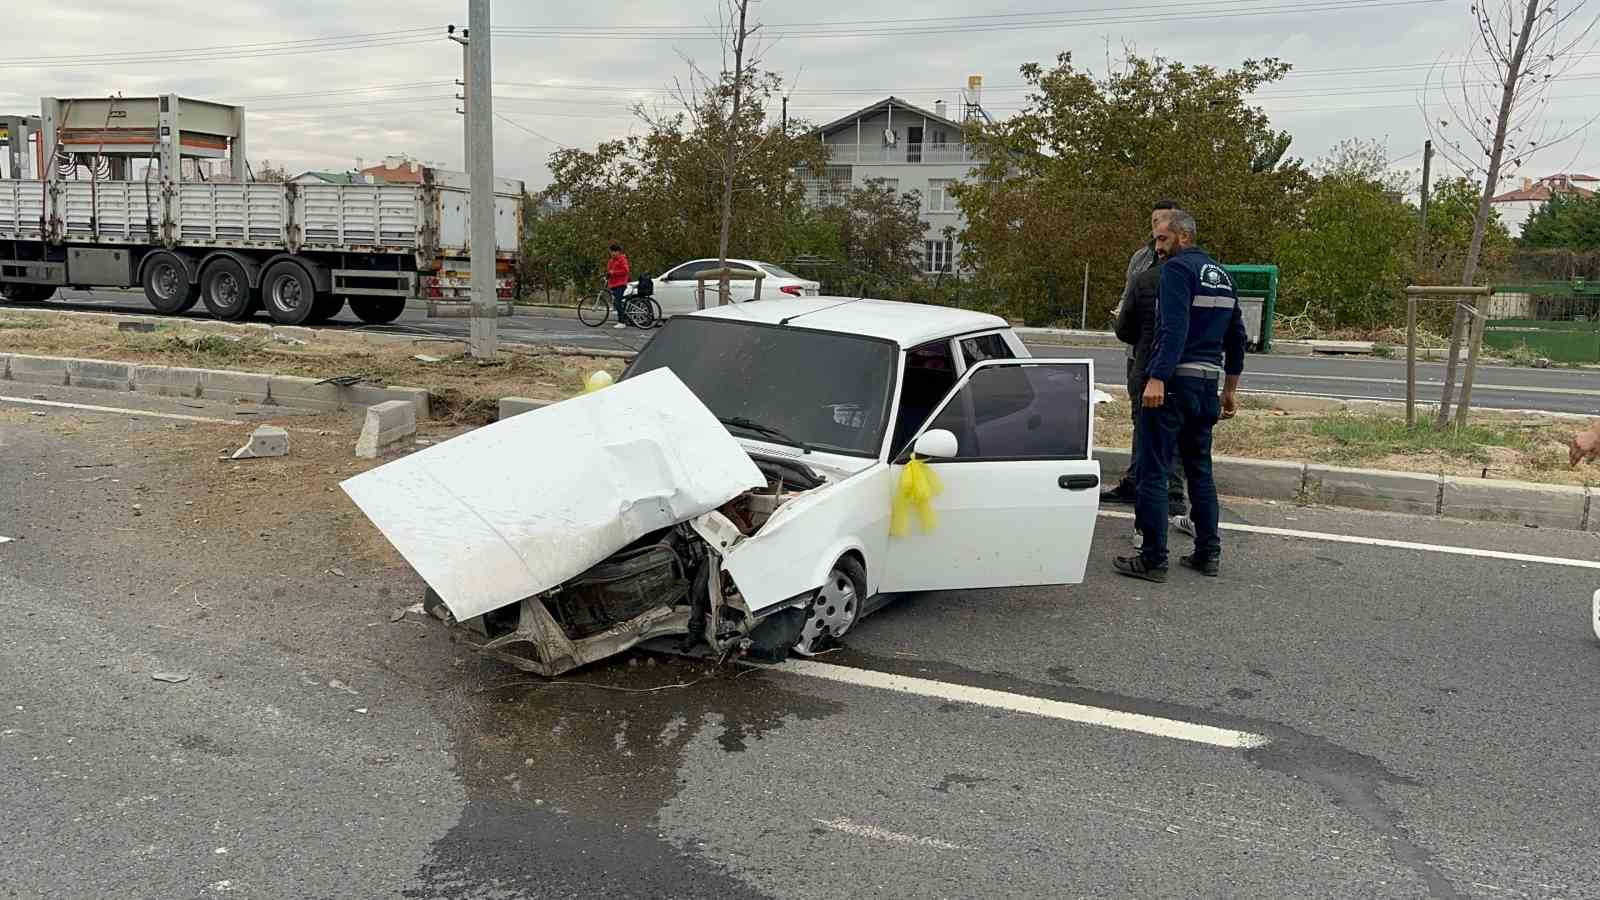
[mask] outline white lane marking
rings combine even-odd
[[[792,659],[768,668],[791,674],[813,677],[854,685],[1006,710],[1031,715],[1105,727],[1233,749],[1247,749],[1263,746],[1271,740],[1262,735],[1146,715],[1040,698],[1000,691],[811,661]]]
[[[1220,524],[1220,530],[1310,540],[1380,547],[1512,561],[1600,570],[1600,561],[1574,559],[1456,546],[1404,541],[1330,533],[1297,530],[1226,522]],[[1099,511],[1100,517],[1133,520],[1135,514],[1113,511]]]
[[[66,402],[0,396],[0,402],[9,402],[18,404],[70,409],[84,411],[205,423],[238,424],[238,420],[193,416],[180,414],[118,408]]]
[[[1593,629],[1597,638],[1600,638],[1600,590],[1596,590],[1593,599]]]
[[[831,820],[813,819],[814,822],[830,829],[853,835],[902,845],[927,847],[944,850],[966,850],[970,848],[934,838],[917,836],[895,832],[869,825],[859,824],[842,817]]]
[[[13,541],[11,537],[0,536],[0,544],[8,543]]]

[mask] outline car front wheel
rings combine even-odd
[[[845,556],[835,563],[827,579],[808,606],[799,641],[795,645],[794,652],[802,656],[813,656],[831,647],[850,630],[860,617],[862,604],[866,596],[866,572],[861,562],[855,556]]]

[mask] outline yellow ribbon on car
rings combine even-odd
[[[890,536],[901,537],[909,533],[911,516],[914,510],[920,520],[923,531],[930,532],[936,528],[937,516],[931,501],[942,493],[943,487],[935,472],[926,461],[913,456],[903,471],[892,498]]]
[[[610,373],[604,370],[598,370],[589,375],[585,382],[582,394],[587,394],[600,390],[613,384],[614,380]]]

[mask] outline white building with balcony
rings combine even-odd
[[[924,240],[924,272],[954,271],[959,239],[945,238],[945,229],[952,226],[958,235],[965,223],[947,187],[965,178],[979,161],[965,143],[963,125],[947,117],[945,104],[940,100],[931,112],[892,96],[811,132],[829,148],[829,162],[823,173],[802,172],[807,202],[821,204],[829,202],[831,194],[881,178],[901,193],[916,191],[921,197],[923,218],[927,225]]]

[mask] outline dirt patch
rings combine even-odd
[[[1568,467],[1567,442],[1582,424],[1561,417],[1474,411],[1473,425],[1464,433],[1436,432],[1426,425],[1408,432],[1401,416],[1348,409],[1328,412],[1304,412],[1270,408],[1262,398],[1244,398],[1237,418],[1219,424],[1214,433],[1214,453],[1223,456],[1283,460],[1446,475],[1576,485],[1600,485],[1600,466]],[[1096,442],[1104,447],[1129,447],[1132,441],[1128,402],[1121,400],[1099,406],[1096,419]]]
[[[437,397],[436,416],[479,425],[493,419],[497,399],[510,395],[553,401],[579,393],[588,374],[603,369],[619,377],[624,361],[509,348],[487,365],[465,356],[465,342],[446,339],[361,335],[322,331],[303,343],[276,342],[266,330],[240,329],[242,334],[217,334],[178,321],[147,333],[120,333],[114,324],[86,317],[29,315],[0,311],[4,350],[15,353],[90,358],[144,364],[259,372],[317,378],[358,375],[372,385],[425,387]],[[419,355],[437,358],[436,363],[415,359]]]

